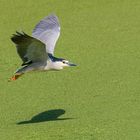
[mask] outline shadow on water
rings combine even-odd
[[[62,115],[65,114],[65,110],[61,109],[53,109],[55,110],[50,110],[43,112],[40,113],[32,117],[31,120],[23,121],[17,123],[17,125],[26,124],[37,123],[49,121],[57,121],[64,120],[73,119],[71,118],[58,118]]]

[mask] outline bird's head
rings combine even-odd
[[[78,66],[76,64],[72,63],[67,60],[64,59],[60,61],[62,67],[67,67],[74,66]]]
[[[51,61],[51,67],[54,69],[58,69],[59,70],[64,68],[65,67],[76,66],[76,64],[74,64],[65,59],[61,58],[57,58],[53,56],[50,54],[49,53],[49,57]]]
[[[63,60],[58,59],[60,60],[53,62],[53,69],[61,70],[62,69],[65,67],[75,66],[77,65],[70,62],[68,60],[62,59]]]

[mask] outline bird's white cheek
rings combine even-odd
[[[67,64],[64,65],[65,67],[69,67],[69,65]]]
[[[57,70],[62,70],[63,68],[64,67],[57,66],[53,68]]]
[[[64,67],[60,67],[59,70],[62,70],[63,68]]]
[[[53,66],[53,68],[59,70],[63,69],[63,65],[62,67],[61,63],[57,62],[59,63],[54,63]]]

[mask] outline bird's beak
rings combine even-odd
[[[76,64],[70,63],[67,65],[72,66],[78,66]]]

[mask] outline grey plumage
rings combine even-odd
[[[46,46],[46,51],[49,53],[53,54],[54,52],[55,45],[59,37],[60,33],[60,26],[59,21],[57,17],[58,16],[52,15],[50,15],[48,16],[43,19],[37,24],[33,30],[32,35],[34,37],[42,41]]]
[[[17,51],[19,55],[23,62],[23,64],[27,63],[29,61],[36,62],[40,61],[44,61],[47,60],[47,53],[45,48],[45,44],[38,40],[30,36],[29,36],[23,32],[24,33],[15,32],[18,34],[14,34],[12,38],[11,39],[16,45]]]

